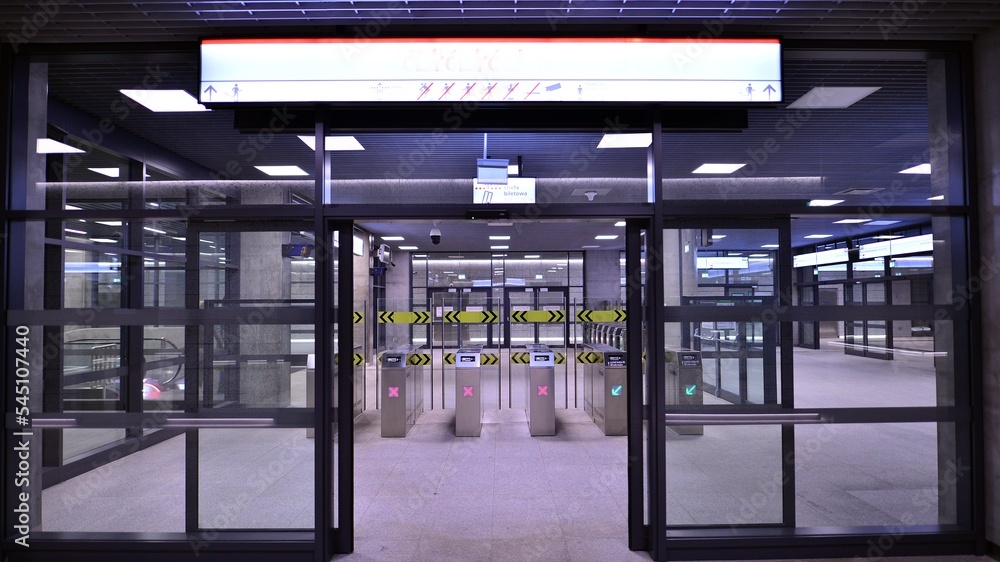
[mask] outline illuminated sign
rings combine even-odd
[[[688,396],[694,396],[696,392],[697,388],[697,385],[685,385],[685,394]]]
[[[860,258],[865,259],[889,256],[895,256],[915,253],[930,252],[933,250],[933,238],[931,234],[917,236],[878,242],[861,245],[860,250]]]
[[[319,102],[446,102],[450,103],[529,102],[671,102],[774,104],[783,101],[780,42],[776,39],[563,38],[344,38],[242,39],[206,39],[201,42],[199,100],[204,103]]]
[[[388,389],[388,397],[399,397],[399,387],[397,386],[389,386]]]
[[[622,395],[623,386],[621,385],[615,385],[611,387],[611,395],[616,397]]]
[[[473,203],[478,204],[535,204],[535,178],[519,177],[509,177],[506,184],[481,184],[477,178],[473,178]]]
[[[463,397],[474,397],[474,386],[463,386]]]
[[[845,262],[849,261],[848,248],[839,248],[836,249],[813,253],[801,254],[793,257],[793,267],[797,268],[802,267],[822,265]]]
[[[718,257],[696,257],[697,269],[745,269],[749,267],[749,257],[716,256]]]
[[[548,396],[548,385],[537,385],[537,396]]]

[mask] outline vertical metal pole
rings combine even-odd
[[[781,440],[782,454],[781,461],[783,481],[782,492],[782,522],[784,526],[794,528],[796,524],[795,512],[795,428],[792,424],[781,425]],[[790,229],[790,220],[786,219],[779,224],[778,237],[776,289],[777,301],[774,303],[778,311],[788,310],[792,305],[792,239]],[[790,410],[794,408],[793,353],[792,349],[793,335],[792,322],[781,322],[777,325],[780,350],[780,368],[782,380],[781,388],[782,392],[781,401],[782,407]]]

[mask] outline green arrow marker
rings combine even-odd
[[[686,385],[685,390],[685,394],[689,396],[693,396],[695,394],[697,387],[697,385]]]
[[[612,396],[621,396],[622,392],[622,385],[614,385],[616,386],[612,386],[611,391]]]

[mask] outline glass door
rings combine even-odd
[[[569,289],[565,287],[507,287],[504,291],[505,326],[504,335],[504,347],[523,345],[531,343],[548,345],[552,347],[566,347],[569,335],[566,311],[566,305],[569,301]],[[553,318],[544,317],[544,321],[519,321],[510,314],[517,312],[530,312],[540,311],[557,313]],[[563,313],[560,322],[559,312]]]

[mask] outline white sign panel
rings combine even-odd
[[[513,177],[508,177],[508,184],[480,184],[477,179],[473,177],[473,203],[480,204],[507,204],[514,203],[531,204],[535,203],[535,178]]]
[[[933,251],[933,235],[928,234],[917,236],[904,238],[861,245],[860,250],[860,258],[865,259],[888,256],[894,256]]]
[[[697,269],[701,270],[706,269],[746,269],[749,265],[749,257],[736,257],[720,256],[718,257],[697,257]]]
[[[550,38],[481,39],[303,38],[295,39],[208,39],[201,42],[201,81],[198,94],[202,103],[372,102],[617,102],[774,103],[782,101],[781,44],[777,39]]]
[[[821,265],[844,262],[850,261],[847,248],[841,248],[820,252],[804,254],[793,256],[793,267],[797,268],[801,267]]]

